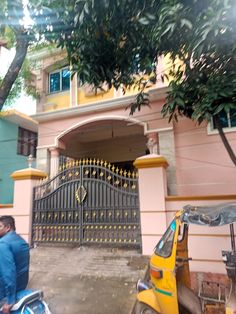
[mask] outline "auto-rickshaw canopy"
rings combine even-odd
[[[236,203],[225,203],[220,205],[212,206],[199,206],[187,205],[183,207],[183,211],[181,215],[181,221],[190,224],[204,225],[209,226],[220,226],[228,224],[230,224],[236,221]]]

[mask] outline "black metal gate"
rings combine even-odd
[[[59,173],[53,178],[34,188],[33,195],[33,228],[32,232],[34,244],[41,243],[72,243],[81,245],[94,243],[101,244],[124,245],[139,247],[141,243],[138,186],[138,181],[137,174],[129,172],[116,168],[109,163],[93,159],[82,159],[84,160],[75,161],[62,166]]]

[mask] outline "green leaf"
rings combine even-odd
[[[138,20],[139,22],[140,23],[144,25],[148,25],[150,22],[148,18],[144,17],[143,17]]]
[[[193,26],[192,25],[191,21],[184,18],[180,20],[181,27],[185,26],[189,29],[191,30]]]

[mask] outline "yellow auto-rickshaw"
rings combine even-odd
[[[206,299],[202,299],[191,290],[189,265],[188,248],[187,244],[189,224],[195,224],[207,226],[219,226],[229,224],[230,228],[231,242],[232,251],[222,251],[223,258],[231,285],[225,303],[219,299],[219,303],[223,303],[223,313],[232,314],[236,314],[236,260],[235,241],[233,224],[236,220],[236,203],[228,203],[210,207],[199,207],[188,205],[184,207],[182,211],[177,212],[172,222],[156,246],[149,265],[149,273],[150,277],[148,281],[139,280],[137,286],[138,293],[137,296],[137,301],[135,309],[135,314],[170,314],[189,313],[194,314],[207,313],[207,304]],[[219,306],[217,313],[222,313]],[[211,306],[213,300],[209,299]]]

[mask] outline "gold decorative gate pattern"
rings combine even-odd
[[[62,166],[59,172],[53,179],[49,180],[34,188],[33,201],[33,243],[66,243],[89,244],[91,243],[127,245],[136,247],[141,245],[139,207],[138,188],[138,182],[137,173],[124,171],[113,166],[109,163],[103,161],[92,159],[85,159],[73,162]]]

